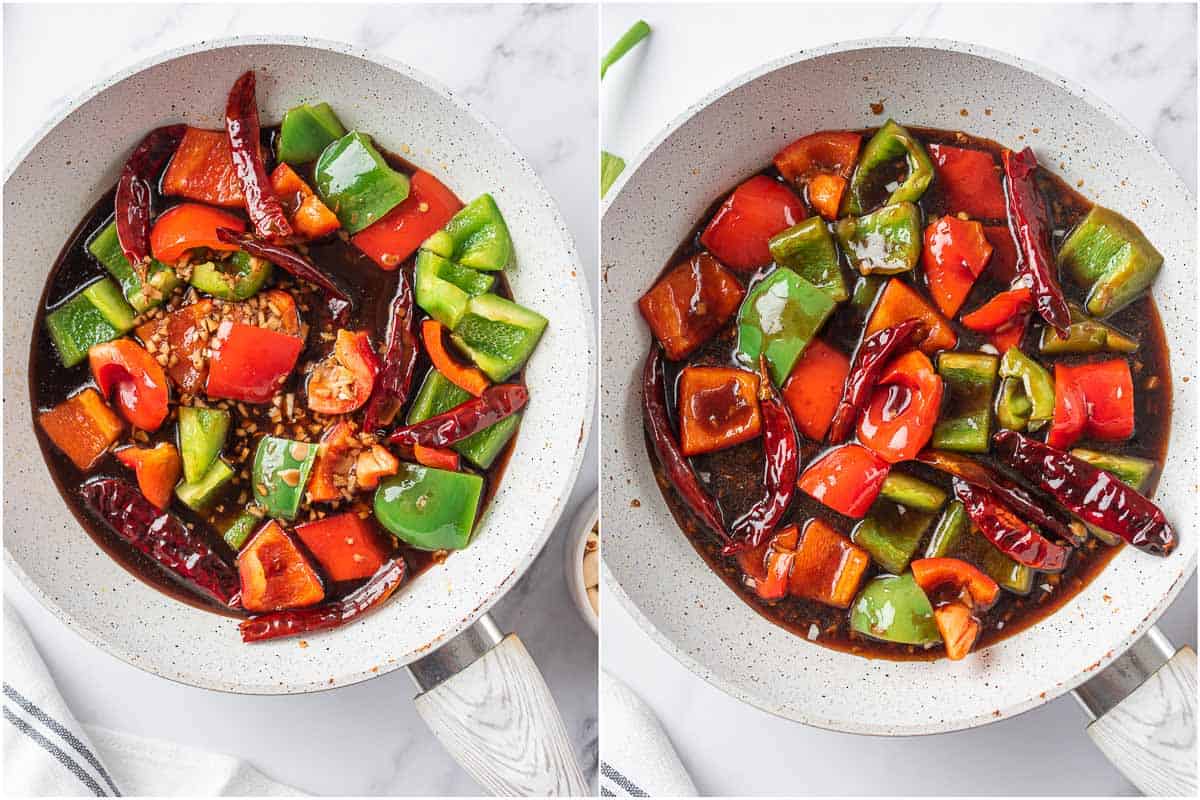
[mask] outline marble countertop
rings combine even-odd
[[[915,36],[964,40],[1003,50],[1041,64],[1093,89],[1147,134],[1192,189],[1196,190],[1196,11],[1194,6],[1023,6],[1019,12],[977,5],[741,5],[737,7],[654,5],[608,5],[602,11],[601,42],[605,49],[639,17],[655,28],[651,39],[609,72],[601,91],[603,146],[633,162],[641,148],[690,105],[744,71],[803,48],[872,36]],[[658,647],[616,603],[608,603],[603,622],[603,667],[635,690],[655,710],[701,793],[716,795],[1129,795],[1137,792],[1098,752],[1084,733],[1087,718],[1075,701],[1066,696],[1026,714],[967,732],[909,739],[883,739],[822,731],[778,718],[737,701],[696,677]],[[1158,625],[1176,645],[1196,644],[1196,581],[1194,577]]]
[[[168,49],[208,38],[267,33],[317,36],[358,45],[410,64],[435,77],[497,124],[528,158],[557,201],[573,234],[596,302],[597,267],[596,162],[596,9],[583,6],[502,7],[326,6],[9,6],[4,7],[4,158],[6,165],[48,117],[107,75]],[[83,642],[36,602],[6,570],[4,597],[22,615],[64,696],[80,721],[241,756],[272,777],[312,793],[351,795],[476,795],[479,788],[443,751],[412,708],[414,686],[402,670],[359,685],[316,694],[286,697],[234,696],[182,686],[146,674]],[[594,435],[560,529],[525,576],[492,611],[501,628],[519,633],[550,683],[585,773],[594,774],[597,756],[596,677],[597,641],[571,603],[562,568],[567,524],[597,485],[597,449]]]

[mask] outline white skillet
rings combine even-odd
[[[735,697],[773,713],[819,727],[862,734],[907,735],[958,730],[1013,716],[1074,688],[1097,721],[1090,728],[1093,737],[1137,786],[1160,793],[1195,790],[1195,653],[1186,648],[1178,657],[1152,625],[1181,589],[1196,565],[1196,383],[1180,380],[1196,373],[1196,204],[1184,184],[1142,135],[1085,90],[1016,58],[974,46],[945,41],[894,39],[855,42],[798,53],[741,76],[690,108],[657,137],[616,185],[603,217],[602,427],[606,457],[603,481],[605,586],[652,637],[692,671]],[[1015,147],[1031,145],[1043,163],[1097,201],[1134,219],[1167,258],[1153,291],[1170,341],[1174,400],[1170,452],[1155,499],[1178,529],[1181,544],[1169,559],[1158,559],[1128,548],[1087,588],[1049,619],[959,663],[874,661],[818,646],[770,623],[737,597],[702,561],[671,518],[650,468],[643,441],[640,374],[651,337],[634,304],[714,199],[767,164],[784,144],[813,131],[878,126],[883,120],[869,106],[885,98],[885,115],[913,125],[964,130]]]
[[[417,706],[443,743],[487,789],[502,793],[580,793],[587,790],[557,710],[537,668],[515,636],[503,637],[485,612],[523,575],[555,527],[583,459],[595,391],[593,318],[575,247],[553,201],[525,159],[495,127],[426,76],[411,68],[345,45],[297,37],[244,37],[197,44],[167,53],[109,79],[45,126],[10,166],[4,185],[4,295],[5,559],[16,575],[53,613],[89,641],[139,668],[175,681],[222,691],[270,694],[310,692],[355,683],[407,665],[423,692]],[[503,481],[470,546],[407,585],[379,612],[344,628],[308,638],[306,649],[291,640],[243,646],[233,620],[192,608],[145,585],[100,551],[75,520],[55,489],[33,433],[27,378],[28,355],[37,303],[49,270],[71,231],[101,193],[114,184],[126,155],[149,129],[172,122],[221,129],[226,95],[235,77],[250,68],[257,70],[260,113],[265,125],[278,122],[286,108],[301,102],[328,100],[347,127],[369,132],[385,147],[434,172],[464,199],[490,191],[505,215],[515,243],[516,265],[508,272],[516,298],[552,320],[526,371],[532,398]]]

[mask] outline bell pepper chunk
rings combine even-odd
[[[890,119],[872,136],[865,146],[849,187],[843,211],[853,215],[863,214],[868,208],[869,196],[883,189],[881,183],[888,164],[902,157],[906,160],[907,175],[897,188],[893,189],[887,199],[886,206],[906,201],[914,203],[921,198],[935,176],[933,164],[921,143],[903,127]]]
[[[61,362],[66,367],[71,367],[83,361],[92,346],[119,338],[134,326],[134,310],[124,299],[120,290],[112,280],[102,277],[49,312],[44,320]]]
[[[701,244],[723,264],[734,270],[747,272],[772,263],[769,239],[806,218],[803,204],[787,186],[765,175],[756,175],[738,186],[719,208],[700,237]]]
[[[1104,322],[1090,318],[1081,309],[1069,303],[1072,323],[1068,328],[1068,336],[1064,339],[1051,326],[1043,326],[1039,341],[1039,351],[1044,354],[1056,355],[1061,354],[1092,353],[1104,351],[1123,353],[1133,353],[1139,349],[1138,341]]]
[[[429,236],[420,246],[463,267],[484,271],[500,271],[509,267],[513,254],[513,246],[507,225],[492,195],[486,193],[476,198],[455,213],[442,229]]]
[[[1017,267],[1017,246],[1007,225],[984,225],[983,229],[984,235],[988,242],[993,247],[993,252],[986,269],[989,275],[999,283],[1010,284],[1016,275]]]
[[[928,355],[938,351],[952,349],[956,346],[958,338],[949,321],[925,301],[923,297],[902,280],[893,278],[887,282],[876,301],[867,324],[864,335],[867,336],[911,318],[918,318],[927,328],[926,336],[920,343],[920,349]]]
[[[876,502],[867,516],[855,526],[851,534],[851,541],[865,550],[880,567],[889,573],[898,574],[902,573],[913,557],[926,531],[935,519],[935,514],[915,510],[887,500]]]
[[[196,511],[203,511],[214,503],[226,487],[230,485],[235,475],[233,469],[218,457],[200,479],[193,483],[185,481],[178,484],[175,488],[175,494],[185,505]]]
[[[470,299],[488,292],[496,280],[489,274],[461,266],[431,251],[422,249],[418,253],[414,269],[416,302],[428,314],[451,330],[455,329],[466,313]]]
[[[342,487],[347,487],[355,470],[356,460],[361,444],[357,438],[355,425],[347,420],[341,420],[325,430],[317,447],[317,453],[311,472],[311,476],[307,489],[307,499],[311,502],[326,502],[343,498]]]
[[[934,431],[942,401],[944,382],[926,356],[918,350],[911,350],[893,359],[881,373],[869,403],[859,418],[858,427],[859,440],[884,460],[892,464],[914,458],[930,439]]]
[[[396,475],[382,482],[375,494],[374,510],[377,520],[390,532],[411,546],[423,550],[461,549],[467,545],[471,537],[483,487],[483,479],[477,475],[431,468],[409,463],[402,463]]]
[[[972,610],[986,610],[994,605],[999,595],[999,587],[997,582],[969,562],[954,558],[924,558],[912,562],[911,569],[914,579],[927,595],[937,595],[939,590],[948,589],[956,592],[965,591],[971,596]]]
[[[243,208],[245,200],[241,181],[234,166],[229,138],[224,130],[214,131],[188,127],[162,179],[162,193],[168,196],[178,196],[220,207]]]
[[[271,516],[286,519],[293,519],[297,512],[319,449],[316,443],[298,441],[272,436],[264,436],[258,443],[252,473],[255,500]]]
[[[862,135],[849,131],[820,131],[800,138],[782,149],[774,158],[774,164],[784,178],[800,187],[806,179],[818,174],[835,174],[848,179],[852,174],[861,144]]]
[[[222,534],[223,539],[235,553],[241,550],[252,535],[260,522],[260,518],[248,512],[243,512],[236,517],[225,529]]]
[[[388,555],[372,525],[354,512],[347,512],[296,526],[295,533],[320,565],[328,579],[335,582],[369,578],[382,566]]]
[[[975,453],[987,453],[990,444],[992,403],[1000,359],[991,354],[948,351],[938,354],[937,368],[948,394],[947,406],[933,431],[932,446],[939,449]]]
[[[868,554],[822,520],[812,519],[805,524],[793,561],[788,586],[789,594],[837,608],[848,608],[870,563]]]
[[[966,605],[960,602],[952,602],[941,605],[934,609],[935,622],[949,660],[961,660],[971,651],[981,631],[981,623]]]
[[[139,314],[159,305],[182,283],[171,268],[159,261],[153,259],[147,269],[147,280],[143,282],[124,254],[119,241],[116,223],[112,221],[88,242],[88,251],[105,267],[120,286],[127,302]]]
[[[482,469],[488,469],[516,433],[522,414],[518,412],[499,421],[452,445],[452,449]],[[412,425],[449,410],[471,398],[470,394],[450,381],[434,367],[424,380],[410,409],[405,423]]]
[[[359,487],[365,490],[371,490],[376,488],[382,478],[396,474],[399,468],[399,462],[383,445],[376,444],[360,451],[355,461],[355,476]],[[414,453],[422,445],[414,445]],[[453,468],[458,469],[457,460]]]
[[[201,247],[217,251],[235,251],[239,249],[237,245],[222,242],[217,235],[217,229],[225,228],[240,232],[245,231],[245,222],[240,218],[222,210],[197,203],[183,203],[169,209],[158,217],[151,232],[150,240],[151,250],[155,259],[166,264],[175,264],[187,251]]]
[[[325,206],[308,185],[288,164],[280,162],[271,174],[270,179],[273,191],[280,202],[294,231],[305,239],[319,239],[332,233],[340,227],[340,222],[335,214]]]
[[[275,520],[270,520],[255,535],[239,554],[237,561],[241,585],[241,603],[246,610],[258,613],[310,606],[320,603],[325,598],[325,591],[319,577],[295,543]]]
[[[251,403],[267,403],[279,391],[294,367],[304,344],[302,339],[279,332],[224,320],[220,325],[212,341],[212,351],[205,391],[207,396]]]
[[[1061,363],[1055,364],[1055,407],[1052,424],[1046,443],[1052,447],[1066,449],[1082,436],[1108,441],[1125,440],[1134,434],[1135,422],[1134,391],[1130,369],[1125,359],[1119,358],[1106,361],[1072,365]]]
[[[931,223],[925,230],[922,263],[930,293],[941,312],[948,317],[954,317],[963,304],[976,280],[984,271],[993,251],[979,222],[963,220],[947,215]]]
[[[996,405],[997,419],[1001,427],[1013,430],[1037,430],[1053,419],[1055,404],[1055,386],[1050,374],[1045,368],[1014,347],[1006,350],[999,364],[999,374],[1002,379],[1001,392]]]
[[[900,202],[885,206],[863,216],[843,218],[836,223],[834,230],[839,243],[850,264],[862,274],[895,274],[909,271],[917,264],[921,254],[920,210],[912,202]]]
[[[745,295],[745,291],[735,277],[709,254],[699,254],[675,266],[638,301],[639,310],[655,337],[663,347],[667,358],[676,361],[685,358],[721,328],[738,309]]]
[[[909,571],[899,575],[877,575],[867,583],[853,605],[850,620],[852,629],[867,637],[900,644],[924,646],[939,643],[941,639],[929,599],[917,584]]]
[[[352,237],[352,243],[385,270],[394,270],[414,253],[427,239],[446,225],[463,206],[457,196],[429,173],[419,170],[412,175],[409,196],[381,219]]]
[[[962,317],[962,325],[977,332],[990,333],[1006,328],[1033,306],[1032,292],[1026,286],[998,293],[980,307]]]
[[[1002,589],[1018,595],[1027,595],[1031,591],[1034,571],[1029,567],[1018,563],[1004,554],[981,534],[971,529],[965,508],[960,501],[954,500],[947,507],[934,530],[924,555],[924,559],[938,559],[950,556],[966,559],[975,564]]]
[[[978,219],[1001,220],[1006,219],[1007,211],[1001,177],[1001,169],[991,154],[985,151],[958,147],[945,144],[929,144],[928,149],[935,171],[935,185],[949,214],[965,213],[969,217]]]
[[[460,455],[452,449],[426,446],[419,444],[413,444],[413,456],[418,463],[425,466],[450,471],[460,471]]]
[[[811,207],[823,220],[832,221],[837,219],[844,194],[848,184],[847,180],[840,175],[826,174],[816,174],[809,180],[806,192],[806,198]]]
[[[744,299],[738,314],[738,334],[737,357],[743,364],[758,365],[760,356],[764,356],[770,365],[772,378],[776,385],[782,385],[801,354],[834,310],[835,304],[830,296],[788,268],[779,267],[752,287]]]
[[[273,274],[273,265],[268,261],[239,250],[235,252],[226,260],[208,261],[193,265],[189,282],[197,290],[223,300],[234,302],[248,299],[256,294],[262,289]]]
[[[182,465],[179,453],[174,444],[160,441],[155,447],[127,447],[115,452],[115,456],[121,463],[134,470],[139,489],[147,500],[160,509],[165,510],[169,505],[176,485],[182,473]]]
[[[759,435],[762,423],[758,400],[759,376],[752,372],[734,368],[689,366],[680,373],[677,386],[677,400],[681,448],[684,455],[691,456],[723,449],[748,441]]]
[[[445,328],[438,320],[429,319],[422,321],[421,332],[426,352],[434,368],[454,384],[476,397],[481,396],[491,383],[480,370],[460,363],[452,357],[445,347],[444,338]]]
[[[131,339],[121,339],[92,346],[88,352],[90,371],[102,396],[107,398],[116,392],[115,405],[123,417],[133,425],[145,431],[156,431],[167,417],[169,394],[166,375],[161,365],[143,348]]]
[[[307,404],[310,409],[318,413],[334,415],[350,413],[362,407],[370,397],[380,368],[378,359],[372,345],[367,331],[352,331],[340,329],[336,336],[334,350],[315,367],[309,375],[307,386]]]
[[[863,517],[877,497],[890,468],[890,464],[870,450],[860,445],[851,443],[839,446],[828,451],[805,469],[798,481],[798,487],[818,501],[846,516],[858,519]]]
[[[112,444],[118,440],[124,429],[124,423],[95,389],[89,387],[65,400],[53,408],[38,414],[38,423],[55,446],[68,456],[79,470],[86,471],[95,465]]]
[[[173,365],[169,361],[166,372],[182,393],[195,394],[203,389],[208,371],[208,360],[196,355],[206,348],[210,339],[207,323],[214,313],[215,306],[212,300],[206,298],[180,308],[163,317],[145,322],[135,330],[137,337],[149,348],[160,347],[165,342],[171,355],[175,356]]]
[[[793,367],[781,394],[791,411],[794,424],[799,432],[813,441],[822,441],[825,437],[837,407],[850,367],[850,360],[846,355],[819,339],[813,339]]]
[[[1081,448],[1071,449],[1071,455],[1096,467],[1112,474],[1135,490],[1144,495],[1148,486],[1150,477],[1157,468],[1156,463],[1151,460],[1128,455],[1107,453]]]
[[[793,524],[780,529],[767,540],[756,547],[739,551],[736,557],[743,571],[743,582],[762,599],[772,601],[781,599],[789,594],[790,581],[800,530]]]
[[[947,493],[938,487],[907,474],[891,471],[883,483],[880,494],[881,497],[908,508],[933,513],[939,511],[947,499]]]
[[[463,352],[494,382],[501,383],[517,373],[530,357],[548,324],[548,320],[539,313],[492,293],[486,293],[469,299],[466,311],[452,333],[452,341]]]
[[[329,144],[345,135],[346,131],[328,103],[323,102],[316,105],[302,104],[287,110],[281,122],[277,145],[277,161],[295,164],[304,164],[315,160]]]
[[[827,292],[836,303],[849,298],[836,247],[827,227],[819,217],[812,217],[787,229],[769,239],[769,249],[776,264],[791,269],[814,285]]]
[[[1135,224],[1114,211],[1095,205],[1063,242],[1057,258],[1060,268],[1066,270],[1078,284],[1089,291],[1085,305],[1088,313],[1096,317],[1107,317],[1135,300],[1153,283],[1163,263],[1163,257]]]
[[[351,131],[328,145],[317,160],[314,170],[315,188],[322,202],[334,213],[348,234],[356,234],[379,220],[409,196],[409,178],[391,167],[374,146],[369,136],[357,131]]]

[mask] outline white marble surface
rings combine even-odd
[[[915,6],[789,5],[745,6],[606,5],[602,11],[602,50],[641,17],[656,31],[648,42],[610,70],[601,91],[602,143],[632,163],[641,148],[688,106],[746,70],[800,49],[860,37],[901,35],[959,39],[1007,51],[1047,66],[1095,91],[1147,134],[1195,192],[1196,180],[1196,11],[1194,6],[1023,6],[1018,13],[977,5]],[[881,739],[821,731],[775,717],[741,703],[695,677],[645,635],[617,603],[610,602],[603,617],[603,667],[637,691],[657,713],[701,792],[706,794],[813,795],[1104,795],[1136,793],[1084,736],[1085,714],[1069,695],[1021,716],[968,732],[910,739]],[[1175,644],[1196,644],[1196,582],[1194,578],[1159,623]]]
[[[596,12],[594,7],[282,6],[4,6],[4,159],[6,164],[49,116],[105,76],[167,49],[208,38],[250,34],[300,34],[349,42],[409,63],[439,79],[496,123],[528,158],[555,198],[574,235],[596,303]],[[136,670],[92,647],[61,625],[6,572],[4,596],[24,618],[70,706],[82,721],[240,755],[274,778],[316,794],[474,795],[479,789],[443,751],[412,709],[413,683],[400,671],[357,686],[307,696],[255,697],[226,695],[173,684]],[[596,639],[572,606],[562,570],[566,523],[597,485],[595,436],[560,529],[527,574],[493,612],[502,628],[518,632],[548,679],[585,772],[596,770]]]

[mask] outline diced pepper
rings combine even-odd
[[[852,531],[851,540],[868,552],[871,556],[885,571],[895,574],[902,573],[914,555],[921,540],[934,519],[934,514],[913,509],[887,500],[875,503],[870,512]]]
[[[779,233],[769,240],[769,250],[776,264],[791,269],[814,285],[827,292],[836,303],[849,299],[835,244],[824,222],[820,218],[812,217]]]
[[[118,239],[116,223],[112,222],[95,235],[88,244],[88,250],[109,272],[121,287],[125,298],[135,312],[140,313],[157,306],[181,284],[174,271],[166,265],[156,260],[149,263],[147,280],[144,284],[125,256]]]
[[[1010,284],[1016,275],[1017,265],[1017,246],[1007,225],[990,225],[983,228],[985,237],[994,250],[987,268],[988,273],[1000,283]]]
[[[828,451],[805,469],[798,481],[799,488],[820,502],[840,513],[853,518],[862,518],[876,499],[891,465],[870,450],[857,444],[845,444]]]
[[[214,302],[210,299],[205,298],[184,306],[160,318],[147,321],[138,327],[135,332],[138,338],[150,348],[152,341],[157,341],[159,348],[165,342],[171,355],[175,356],[174,364],[167,367],[167,373],[181,391],[188,394],[195,394],[203,390],[208,370],[208,361],[202,354],[209,344],[207,321],[214,313]]]
[[[223,532],[222,537],[226,543],[236,554],[250,538],[260,521],[260,518],[248,512],[243,512],[236,517]]]
[[[351,131],[327,146],[318,158],[314,171],[315,188],[324,204],[336,214],[344,229],[351,235],[355,234],[381,219],[390,211],[406,199],[409,193],[409,180],[407,176],[394,170],[372,144],[370,137],[357,131]]]
[[[325,502],[341,499],[343,495],[339,484],[346,486],[355,468],[356,455],[360,448],[354,424],[346,420],[341,420],[325,430],[318,445],[316,458],[307,490],[308,499],[313,502]]]
[[[930,601],[909,572],[899,575],[878,575],[868,582],[854,603],[851,614],[851,627],[861,634],[871,638],[902,644],[923,646],[941,642]]]
[[[962,325],[977,332],[990,333],[1005,329],[1020,319],[1023,326],[1023,316],[1032,307],[1033,299],[1030,289],[1025,287],[1018,288],[1001,292],[995,295],[982,306],[962,317]]]
[[[869,196],[885,188],[880,184],[891,171],[886,169],[888,164],[901,157],[905,158],[908,174],[896,189],[892,190],[885,204],[894,204],[904,201],[915,202],[921,198],[935,175],[933,164],[921,143],[904,128],[889,118],[864,146],[861,158],[852,178],[843,211],[855,215],[863,214],[868,208]]]
[[[929,144],[928,151],[935,168],[936,186],[949,214],[964,213],[971,218],[1002,220],[1006,218],[1007,213],[1003,187],[1001,181],[1001,171],[991,154],[985,151],[962,148],[944,144]]]
[[[451,471],[460,471],[460,455],[452,449],[435,447],[429,447],[419,444],[413,444],[413,456],[418,463],[424,466]]]
[[[153,356],[131,339],[119,340],[93,345],[88,352],[90,371],[102,396],[108,398],[116,391],[115,405],[124,418],[136,427],[146,431],[156,431],[167,417],[169,394],[166,375]]]
[[[1042,328],[1039,344],[1039,351],[1045,354],[1069,354],[1108,351],[1123,353],[1132,353],[1137,351],[1139,347],[1138,341],[1103,322],[1089,318],[1073,304],[1069,304],[1072,322],[1068,329],[1068,336],[1064,340],[1050,325]]]
[[[386,270],[395,270],[431,236],[449,223],[452,218],[463,206],[457,197],[431,174],[418,170],[412,176],[409,196],[380,220],[361,231],[352,238],[352,243]],[[466,270],[470,268],[454,265],[457,269]]]
[[[808,182],[806,197],[813,210],[817,212],[820,217],[828,221],[836,220],[838,215],[844,193],[848,185],[847,179],[839,175],[822,173],[813,176]]]
[[[927,356],[918,350],[910,350],[892,360],[883,370],[869,403],[859,418],[858,429],[859,440],[883,459],[892,464],[914,458],[930,439],[937,421],[944,391],[942,378],[935,371]]]
[[[948,317],[954,317],[968,296],[975,281],[985,269],[993,251],[979,222],[947,216],[934,221],[925,230],[922,264],[931,295],[941,311]]]
[[[811,519],[805,523],[801,539],[793,561],[788,587],[789,594],[839,608],[848,608],[871,561],[868,554],[821,520]]]
[[[934,611],[935,622],[944,645],[947,658],[953,661],[965,658],[974,645],[981,631],[981,622],[963,602],[950,602],[938,606]]]
[[[1023,312],[1018,313],[1009,324],[1005,325],[988,335],[988,343],[998,352],[1002,353],[1014,348],[1019,348],[1023,341],[1028,323],[1033,314],[1032,309],[1028,309]]]
[[[302,104],[289,109],[283,116],[277,142],[277,161],[295,164],[304,164],[315,160],[329,144],[345,135],[345,129],[332,110],[328,103],[323,102],[315,105]]]
[[[431,369],[421,386],[407,416],[406,423],[412,425],[444,412],[470,399],[470,394],[452,383],[436,369]],[[488,469],[515,433],[522,415],[518,413],[507,417],[492,425],[452,445],[453,449],[481,468]]]
[[[738,186],[717,211],[700,237],[700,242],[723,264],[735,270],[750,271],[772,263],[769,239],[806,218],[803,204],[787,186],[765,175],[756,175]]]
[[[295,533],[322,567],[329,580],[336,582],[368,578],[378,570],[387,558],[388,552],[381,544],[373,526],[354,512],[346,512],[296,526]]]
[[[206,387],[207,396],[251,403],[267,403],[281,387],[295,365],[304,344],[301,338],[266,329],[235,323],[227,319],[221,323],[211,343],[212,353]]]
[[[901,202],[885,206],[865,215],[844,217],[835,224],[834,231],[842,250],[851,265],[862,274],[895,274],[911,270],[917,263],[921,254],[920,210],[912,202]]]
[[[754,578],[753,585],[754,590],[759,597],[769,601],[781,599],[789,594],[790,581],[796,557],[796,546],[798,539],[798,530],[795,525],[790,525],[774,534],[770,540],[763,545],[764,549],[760,556],[761,574]],[[760,550],[756,547],[753,552]]]
[[[1074,280],[1089,291],[1086,303],[1086,311],[1094,317],[1106,317],[1133,301],[1152,284],[1164,259],[1135,224],[1114,211],[1094,205],[1085,218],[1080,222],[1063,243],[1058,253],[1058,266],[1067,270]]]
[[[738,336],[737,357],[742,363],[756,365],[760,356],[765,356],[771,367],[772,380],[781,386],[799,357],[833,311],[835,304],[829,295],[786,267],[779,267],[752,287],[742,304],[738,316]]]
[[[820,442],[824,439],[836,410],[850,367],[849,358],[840,351],[826,344],[820,339],[813,339],[795,364],[783,388],[783,396],[792,414],[793,421],[798,431],[809,439]]]
[[[724,326],[741,304],[745,291],[733,275],[711,256],[700,254],[676,265],[639,300],[638,305],[643,317],[671,360],[682,360]]]
[[[184,406],[179,408],[179,439],[182,457],[183,471],[186,481],[192,483],[199,481],[217,459],[224,445],[231,420],[230,412],[220,409]]]
[[[677,402],[681,449],[687,457],[720,450],[751,440],[759,435],[762,423],[758,401],[759,377],[755,373],[734,368],[689,366],[680,373],[677,385]]]
[[[1003,380],[996,408],[998,421],[1001,427],[1014,430],[1038,430],[1053,418],[1055,405],[1055,393],[1054,382],[1046,369],[1016,348],[1011,348],[1004,353],[999,366],[999,375]]]
[[[201,247],[217,251],[236,251],[238,246],[221,241],[216,233],[218,229],[225,228],[240,232],[245,231],[245,222],[240,218],[222,210],[197,203],[183,203],[169,209],[157,218],[151,232],[150,243],[154,258],[166,264],[175,264],[187,251]]]
[[[238,569],[241,580],[241,603],[246,610],[259,613],[314,605],[324,600],[325,592],[318,576],[295,543],[275,520],[270,520],[245,547],[238,556]]]
[[[452,340],[464,352],[495,382],[500,383],[517,373],[525,364],[539,341],[548,323],[547,319],[538,313],[491,293],[486,293],[470,299],[465,313],[453,331]]]
[[[313,191],[287,163],[280,163],[272,173],[270,177],[272,189],[279,200],[294,231],[302,237],[310,240],[322,238],[336,231],[341,225],[337,217],[316,195]]]
[[[944,381],[949,397],[947,406],[933,432],[932,446],[939,449],[984,454],[989,448],[990,439],[992,404],[1000,359],[991,354],[947,351],[938,355],[938,372]]]
[[[435,469],[409,463],[402,463],[396,475],[382,482],[375,495],[374,510],[376,518],[386,529],[411,546],[423,550],[461,549],[468,544],[473,528],[484,481],[479,475]]]
[[[366,490],[375,489],[382,478],[396,474],[399,468],[399,461],[382,445],[376,444],[360,451],[355,462],[355,475],[359,488]],[[414,451],[422,445],[414,445]],[[457,470],[457,461],[454,466]]]
[[[999,594],[999,587],[995,581],[971,564],[959,559],[943,557],[919,559],[913,562],[911,569],[914,579],[927,595],[937,595],[940,588],[947,587],[957,591],[965,591],[971,596],[973,610],[985,610],[994,605]]]
[[[881,497],[915,510],[933,513],[939,511],[946,501],[947,493],[940,488],[910,475],[894,471],[891,471],[883,482],[880,493]]]
[[[445,327],[435,319],[423,320],[421,330],[426,352],[434,368],[452,382],[472,395],[480,397],[490,384],[488,378],[478,369],[460,363],[449,355],[445,347],[444,340]]]
[[[48,313],[44,322],[64,366],[71,367],[81,362],[92,346],[117,339],[133,327],[134,311],[124,300],[119,289],[110,279],[103,278],[96,281]]]
[[[379,370],[379,362],[366,331],[351,331],[341,328],[336,335],[334,350],[313,369],[309,376],[307,386],[307,406],[317,413],[332,415],[351,413],[364,405],[370,396]]]
[[[175,493],[184,504],[196,511],[202,511],[213,503],[224,489],[230,484],[235,475],[233,470],[224,460],[216,459],[199,481],[194,483],[182,482],[175,487]]]
[[[225,131],[204,130],[188,127],[162,179],[162,193],[168,196],[179,196],[216,206],[242,208],[245,201],[241,181],[234,167],[229,139]]]
[[[264,436],[259,442],[255,457],[252,474],[255,501],[267,511],[268,515],[291,520],[295,517],[308,482],[309,475],[318,452],[318,444],[298,441],[272,436]]]
[[[127,447],[115,452],[116,458],[123,464],[134,469],[139,489],[146,498],[159,509],[166,509],[170,503],[173,492],[182,472],[179,452],[173,444],[166,442],[159,442],[154,448]]]
[[[88,471],[120,436],[124,428],[124,424],[117,414],[110,409],[96,390],[89,387],[69,398],[53,408],[38,414],[38,422],[52,442],[82,471]]]
[[[1134,395],[1131,372],[1124,358],[1074,365],[1055,363],[1055,406],[1052,425],[1046,441],[1049,446],[1060,449],[1068,449],[1081,435],[1112,442],[1131,437],[1135,428]]]
[[[513,247],[508,227],[493,197],[489,194],[482,194],[456,212],[442,229],[432,234],[422,243],[422,247],[467,268],[485,271],[499,271],[507,268],[512,259]]]
[[[417,304],[435,319],[452,330],[457,327],[466,311],[470,298],[486,293],[495,281],[490,275],[461,266],[428,250],[420,250],[414,267]]]
[[[189,282],[195,289],[226,301],[238,301],[245,300],[257,294],[271,277],[274,268],[270,262],[239,250],[226,261],[208,261],[194,265]]]
[[[930,305],[913,289],[900,279],[889,280],[876,301],[864,333],[867,336],[911,318],[918,318],[928,329],[926,336],[920,343],[920,349],[927,354],[932,354],[940,350],[954,348],[957,343],[957,336],[948,320]]]
[[[1157,468],[1156,463],[1151,460],[1129,455],[1107,453],[1081,448],[1071,449],[1071,455],[1096,467],[1112,474],[1138,492],[1145,494],[1150,477]]]
[[[963,504],[957,500],[952,500],[939,518],[927,545],[924,557],[928,559],[944,557],[959,543],[963,534],[969,527],[969,520]]]
[[[881,275],[861,275],[856,279],[850,302],[860,319],[865,320],[883,289],[888,282],[887,278]]]
[[[861,143],[861,135],[850,131],[820,131],[798,139],[781,150],[774,158],[774,164],[784,178],[800,187],[810,178],[818,174],[835,174],[845,178],[850,178],[856,162]]]

